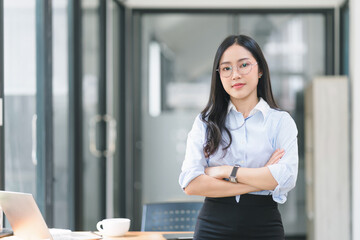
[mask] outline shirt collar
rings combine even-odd
[[[270,109],[270,107],[266,101],[262,98],[260,98],[260,99],[256,106],[250,111],[249,116],[251,116],[260,111],[265,119]],[[237,110],[233,103],[232,103],[230,99],[227,110],[228,115],[229,113],[232,109],[237,112]]]

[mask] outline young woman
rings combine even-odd
[[[287,112],[279,110],[274,100],[271,88],[269,71],[267,63],[259,46],[252,38],[243,35],[227,37],[218,48],[214,61],[210,97],[206,107],[196,119],[188,136],[186,153],[181,172],[179,182],[186,194],[205,196],[204,205],[198,217],[194,235],[194,239],[199,240],[222,239],[220,240],[253,239],[279,240],[285,237],[281,217],[276,204],[286,202],[288,192],[295,186],[298,168],[297,128],[292,118]]]

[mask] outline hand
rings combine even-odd
[[[212,177],[219,179],[228,178],[231,173],[233,167],[232,166],[224,165],[223,166],[211,167],[207,167],[205,170],[205,174]]]
[[[265,167],[271,165],[278,163],[281,158],[282,158],[285,153],[286,152],[282,149],[278,149],[274,151],[274,152],[268,161],[265,165]]]

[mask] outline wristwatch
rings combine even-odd
[[[235,166],[234,164],[234,166],[231,173],[229,177],[229,181],[233,183],[237,183],[236,172],[237,174],[238,169],[240,166],[236,164]]]

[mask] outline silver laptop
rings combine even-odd
[[[11,226],[15,236],[19,237],[23,239],[53,239],[44,220],[40,211],[32,195],[32,194],[13,192],[4,191],[0,191],[0,204]]]
[[[16,192],[0,191],[0,204],[11,226],[15,236],[25,240],[37,240],[41,239],[58,240],[70,240],[101,239],[100,236],[90,233],[83,233],[71,232],[70,230],[60,229],[51,229],[49,230],[37,205],[32,195],[33,194],[22,193]]]

